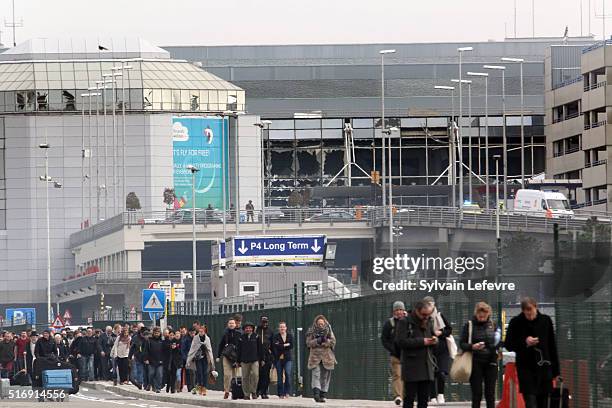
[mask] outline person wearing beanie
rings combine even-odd
[[[392,316],[386,320],[383,326],[381,337],[382,344],[389,354],[392,377],[392,389],[394,401],[397,406],[402,405],[403,395],[403,383],[401,375],[401,352],[396,343],[395,342],[395,333],[398,322],[406,316],[405,304],[401,301],[394,301],[392,309]]]
[[[270,372],[273,362],[273,357],[271,349],[271,339],[274,333],[272,329],[269,326],[269,318],[266,316],[261,316],[259,325],[256,330],[256,333],[262,346],[263,359],[260,363],[259,375],[259,379],[257,387],[257,395],[262,397],[262,399],[269,399],[268,390],[270,382]]]
[[[244,332],[240,337],[238,345],[238,362],[242,368],[244,399],[249,400],[252,398],[257,400],[257,387],[259,379],[259,362],[263,360],[263,347],[258,335],[255,332],[255,324],[248,322],[243,326]]]

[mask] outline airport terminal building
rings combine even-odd
[[[592,38],[539,38],[470,43],[337,45],[237,46],[153,46],[142,40],[62,42],[46,40],[30,40],[0,55],[0,305],[46,304],[47,275],[47,229],[50,235],[52,302],[81,302],[83,315],[98,307],[100,293],[106,293],[108,302],[127,304],[120,285],[133,278],[134,291],[146,281],[164,275],[173,279],[191,267],[191,230],[189,225],[166,226],[144,225],[153,212],[191,203],[186,161],[181,161],[183,184],[177,184],[176,143],[186,142],[185,134],[205,135],[212,145],[188,150],[216,160],[213,167],[225,172],[228,181],[223,192],[211,181],[216,200],[196,199],[197,207],[223,202],[243,209],[248,200],[260,207],[262,178],[268,206],[287,207],[291,193],[329,186],[370,186],[370,171],[382,171],[381,86],[381,49],[395,48],[396,52],[385,57],[385,118],[391,144],[391,181],[399,188],[449,184],[449,123],[459,118],[458,63],[457,46],[471,46],[474,50],[463,54],[462,72],[488,72],[488,80],[477,76],[462,87],[462,121],[465,195],[483,206],[487,168],[493,185],[494,155],[502,154],[505,106],[509,180],[521,179],[521,110],[524,114],[525,174],[527,178],[547,170],[545,90],[552,76],[559,84],[580,74],[580,69],[556,60],[551,76],[545,75],[544,61],[550,46],[586,46],[594,42]],[[361,272],[377,250],[375,228],[365,223],[341,230],[330,225],[315,232],[328,234],[338,244],[336,267],[345,269],[357,264]],[[199,231],[198,255],[204,281],[210,266],[210,243],[222,237],[219,225]],[[346,137],[348,124],[355,142],[354,162],[364,171],[347,171]],[[426,204],[421,193],[397,193],[395,204]],[[325,201],[314,195],[310,205],[350,205],[341,194],[331,194]],[[243,227],[237,224],[233,232],[261,233],[253,226]],[[524,58],[524,64],[501,62],[503,57]],[[288,225],[277,233],[296,233],[297,226]],[[165,201],[166,190],[173,188],[176,200]],[[484,65],[505,65],[505,70],[485,70]],[[132,192],[138,199],[138,205],[125,201]],[[136,210],[133,219],[122,215],[125,209]],[[435,89],[436,86],[455,86],[455,91]],[[521,70],[523,75],[524,98],[521,106]],[[437,205],[451,203],[447,193]],[[256,124],[271,121],[260,131]],[[443,238],[423,235],[422,240]]]

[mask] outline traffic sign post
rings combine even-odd
[[[145,312],[149,312],[149,313],[154,325],[158,319],[162,317],[165,309],[166,301],[166,294],[165,290],[161,289],[143,289],[142,296],[142,311]]]
[[[326,239],[326,235],[317,235],[307,236],[303,235],[301,236],[238,236],[233,238],[231,242],[231,247],[228,255],[232,262],[237,263],[272,262],[323,262],[325,253]]]
[[[55,318],[51,326],[52,328],[56,329],[60,329],[65,327],[65,324],[60,315],[58,314]]]

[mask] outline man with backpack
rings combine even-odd
[[[393,302],[393,316],[385,321],[382,331],[381,340],[384,348],[389,352],[392,377],[392,388],[394,401],[397,406],[402,405],[403,393],[403,382],[401,376],[401,351],[395,342],[395,333],[398,322],[406,316],[406,312],[404,303],[400,301]]]

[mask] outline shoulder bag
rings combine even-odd
[[[458,353],[451,366],[450,372],[450,376],[453,381],[459,383],[468,383],[471,375],[472,369],[472,351],[467,351],[459,350]],[[468,323],[468,343],[471,344],[472,342],[472,323],[471,319]]]

